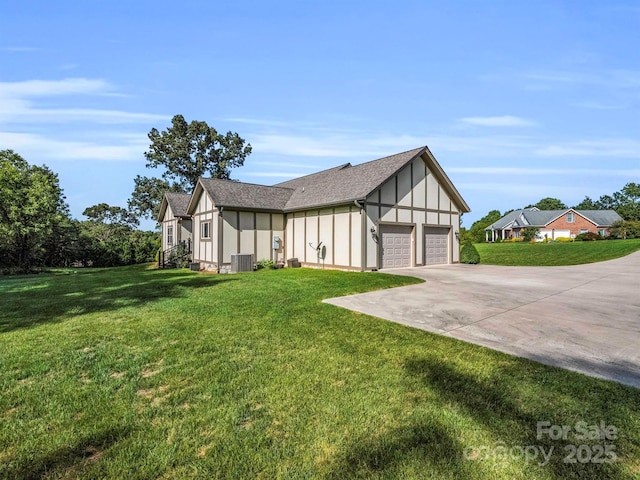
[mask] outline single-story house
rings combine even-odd
[[[192,242],[192,222],[191,218],[187,213],[187,207],[191,198],[191,194],[168,192],[164,194],[161,204],[158,217],[158,221],[161,225],[162,231],[162,250],[166,251],[184,242]]]
[[[574,209],[552,210],[542,210],[532,207],[532,208],[516,210],[509,213],[497,221],[485,228],[487,242],[512,238],[520,238],[523,229],[527,227],[535,227],[540,229],[536,240],[541,241],[546,239],[573,238],[580,234],[590,232],[599,234],[603,237],[607,237],[612,224],[623,220],[614,210],[578,210]]]
[[[459,234],[461,214],[471,211],[466,203],[426,146],[358,165],[346,164],[270,186],[216,179],[202,178],[197,182],[186,209],[186,215],[193,219],[193,263],[200,263],[200,268],[229,271],[233,254],[252,254],[256,262],[264,259],[280,263],[296,257],[301,265],[360,271],[459,262]]]

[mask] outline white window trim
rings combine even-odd
[[[211,222],[209,221],[205,221],[207,222],[202,222],[200,226],[200,238],[203,239],[210,239],[211,237]],[[205,225],[207,230],[206,232],[206,236],[205,233]]]
[[[570,212],[566,214],[566,219],[567,223],[575,223],[575,214],[571,212]]]
[[[167,229],[167,245],[173,245],[173,226],[168,226]]]

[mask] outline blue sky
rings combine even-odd
[[[125,207],[136,174],[149,175],[143,154],[148,147],[147,134],[152,127],[165,130],[174,114],[205,121],[222,132],[235,131],[253,145],[253,153],[232,176],[241,181],[270,184],[349,161],[355,164],[427,144],[474,211],[462,218],[466,227],[492,209],[505,210],[524,206],[551,195],[570,205],[616,191],[629,182],[640,182],[640,3],[635,1],[463,1],[441,2],[413,1],[272,2],[244,1],[76,1],[4,0],[0,6],[0,149],[13,149],[33,164],[45,164],[58,173],[73,215],[79,219],[84,208],[102,202]]]

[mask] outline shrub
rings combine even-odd
[[[269,259],[261,259],[256,264],[258,269],[269,268],[274,268],[274,261]]]
[[[561,243],[572,242],[573,240],[572,238],[568,237],[558,237],[554,240]]]
[[[604,238],[597,233],[591,232],[586,232],[576,236],[576,241],[594,241],[601,240]]]
[[[470,243],[463,244],[461,251],[461,263],[472,264],[476,264],[480,263],[480,256],[477,250],[474,245]]]
[[[523,229],[521,234],[523,239],[523,241],[535,241],[538,234],[539,234],[540,230],[539,228],[530,226]]]

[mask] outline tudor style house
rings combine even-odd
[[[538,242],[547,239],[554,240],[558,238],[574,238],[580,234],[590,232],[600,234],[604,239],[608,236],[611,225],[623,219],[614,210],[577,210],[573,209],[553,210],[541,210],[533,208],[512,211],[497,221],[485,228],[486,240],[490,242],[512,238],[519,238],[523,229],[527,227],[535,227],[540,229],[537,238]]]
[[[233,256],[237,254],[252,254],[255,262],[264,259],[283,264],[294,257],[301,265],[361,271],[459,262],[460,215],[471,210],[427,147],[427,146],[354,166],[349,163],[271,186],[258,185],[226,180],[200,178],[184,210],[172,206],[172,193],[165,196],[159,218],[163,228],[163,248],[169,245],[168,229],[174,225],[172,218],[179,214],[192,220],[193,234],[192,261],[202,269],[229,271]]]

